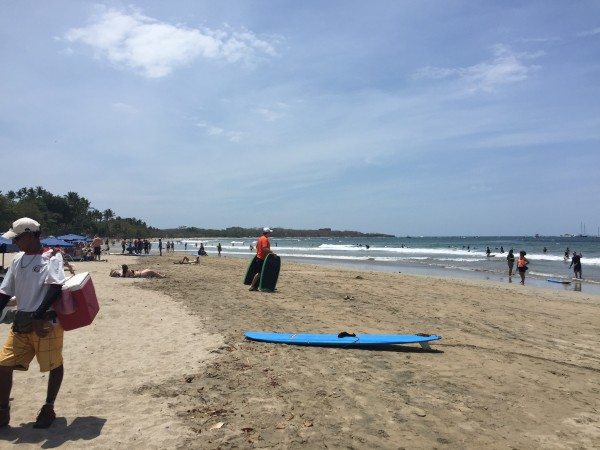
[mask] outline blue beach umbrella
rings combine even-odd
[[[17,252],[19,251],[17,246],[12,243],[12,240],[4,238],[0,236],[0,252],[2,255],[2,262],[1,266],[3,269],[4,265],[4,257],[5,253],[12,253]]]
[[[12,240],[11,239],[7,239],[0,236],[0,253],[11,253],[18,252],[19,250],[17,245],[13,244]]]
[[[86,242],[90,239],[87,237],[82,235],[72,234],[65,234],[67,235],[58,236],[57,239],[60,239],[69,242]]]
[[[62,239],[57,238],[53,236],[50,236],[46,238],[41,240],[41,242],[44,246],[53,247],[72,247],[75,245]]]

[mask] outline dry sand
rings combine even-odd
[[[101,304],[101,312],[92,326],[65,334],[65,380],[57,404],[58,422],[49,430],[33,430],[29,427],[44,399],[46,381],[33,362],[29,373],[15,373],[12,429],[0,431],[0,441],[35,445],[113,448],[303,448],[593,448],[600,440],[600,359],[599,355],[600,297],[578,292],[560,292],[526,286],[354,271],[284,262],[277,293],[250,292],[241,283],[248,261],[213,257],[202,258],[200,265],[173,265],[174,256],[135,258],[109,256],[110,263],[77,263],[76,270],[91,270]],[[432,345],[437,352],[424,352],[416,346],[373,350],[297,347],[244,341],[245,330],[340,333],[436,333],[445,338]],[[166,273],[169,278],[156,280],[111,279],[107,276],[110,267],[117,267],[125,259],[133,269],[151,267]]]

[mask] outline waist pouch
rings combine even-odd
[[[33,332],[33,316],[35,313],[31,312],[17,311],[13,322],[12,331],[15,333],[29,333]],[[53,311],[49,311],[44,314],[43,319],[47,321],[56,322],[56,313]]]

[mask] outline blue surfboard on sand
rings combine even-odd
[[[572,281],[557,279],[547,279],[548,282],[550,282],[564,284],[570,284],[571,282]]]
[[[244,334],[247,339],[260,342],[281,343],[292,345],[319,346],[360,347],[419,343],[423,348],[429,349],[429,342],[441,339],[442,337],[438,335],[419,334],[405,335],[367,334],[348,335],[348,333],[332,334],[302,334],[248,331]]]

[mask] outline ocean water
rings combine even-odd
[[[504,282],[519,282],[518,275],[509,280],[506,258],[509,249],[513,249],[517,258],[520,250],[525,250],[530,263],[526,282],[554,289],[573,290],[600,294],[600,238],[595,236],[585,237],[511,237],[491,236],[483,237],[326,238],[281,238],[271,237],[271,248],[283,258],[313,263],[351,267],[362,270],[368,270],[466,278],[487,279]],[[216,254],[216,244],[221,242],[223,255],[250,258],[254,255],[250,248],[256,241],[255,237],[244,238],[196,239],[176,240],[175,251],[195,254],[201,241],[209,254]],[[583,282],[573,281],[573,271],[569,267],[570,261],[563,258],[567,248],[572,252],[582,253]],[[546,279],[558,279],[572,282],[568,284],[549,283]],[[489,246],[493,256],[487,258],[485,249]],[[545,246],[548,252],[542,252]]]

